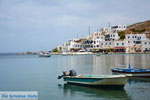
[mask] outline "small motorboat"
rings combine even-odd
[[[128,68],[115,68],[111,69],[113,73],[114,74],[118,74],[116,75],[121,74],[130,74],[132,78],[133,77],[144,77],[142,78],[150,77],[150,69],[141,69],[135,68],[131,68],[130,63]]]
[[[50,51],[48,52],[41,51],[39,54],[39,57],[50,57],[51,56]]]
[[[111,88],[109,87],[116,88],[123,88],[125,85],[128,79],[128,76],[124,75],[103,75],[99,76],[85,75],[79,75],[77,76],[64,76],[64,81],[68,82],[66,83],[81,85],[96,87],[102,87]]]
[[[86,86],[94,87],[99,88],[123,88],[127,82],[128,80],[128,75],[102,75],[98,76],[92,75],[83,75],[69,76],[65,74],[64,76],[63,74],[64,81],[65,81],[69,84],[81,85]],[[60,75],[58,79],[60,79],[61,76]]]
[[[50,57],[52,55],[48,53],[41,53],[40,52],[39,57]]]

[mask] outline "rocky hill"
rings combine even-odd
[[[149,37],[150,39],[150,20],[147,20],[147,21],[136,23],[128,26],[126,31],[124,32],[127,34],[132,34],[130,33],[139,34],[145,33],[148,39]]]

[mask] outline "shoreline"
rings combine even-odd
[[[52,55],[99,55],[97,54],[102,55],[113,55],[126,54],[150,54],[150,52],[146,53],[107,53],[109,54],[101,53],[96,53],[86,54],[82,54],[70,53],[67,54],[66,52],[66,54],[62,53],[49,53]]]

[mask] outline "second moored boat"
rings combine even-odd
[[[117,75],[126,74],[130,74],[132,78],[133,77],[137,77],[148,78],[150,77],[150,69],[146,69],[136,68],[131,68],[130,63],[128,67],[129,68],[113,68],[112,70],[113,74]]]

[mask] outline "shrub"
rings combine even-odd
[[[118,34],[120,37],[120,39],[125,39],[125,32],[123,31],[119,31]]]
[[[53,52],[58,52],[57,48],[56,48],[51,51]]]

